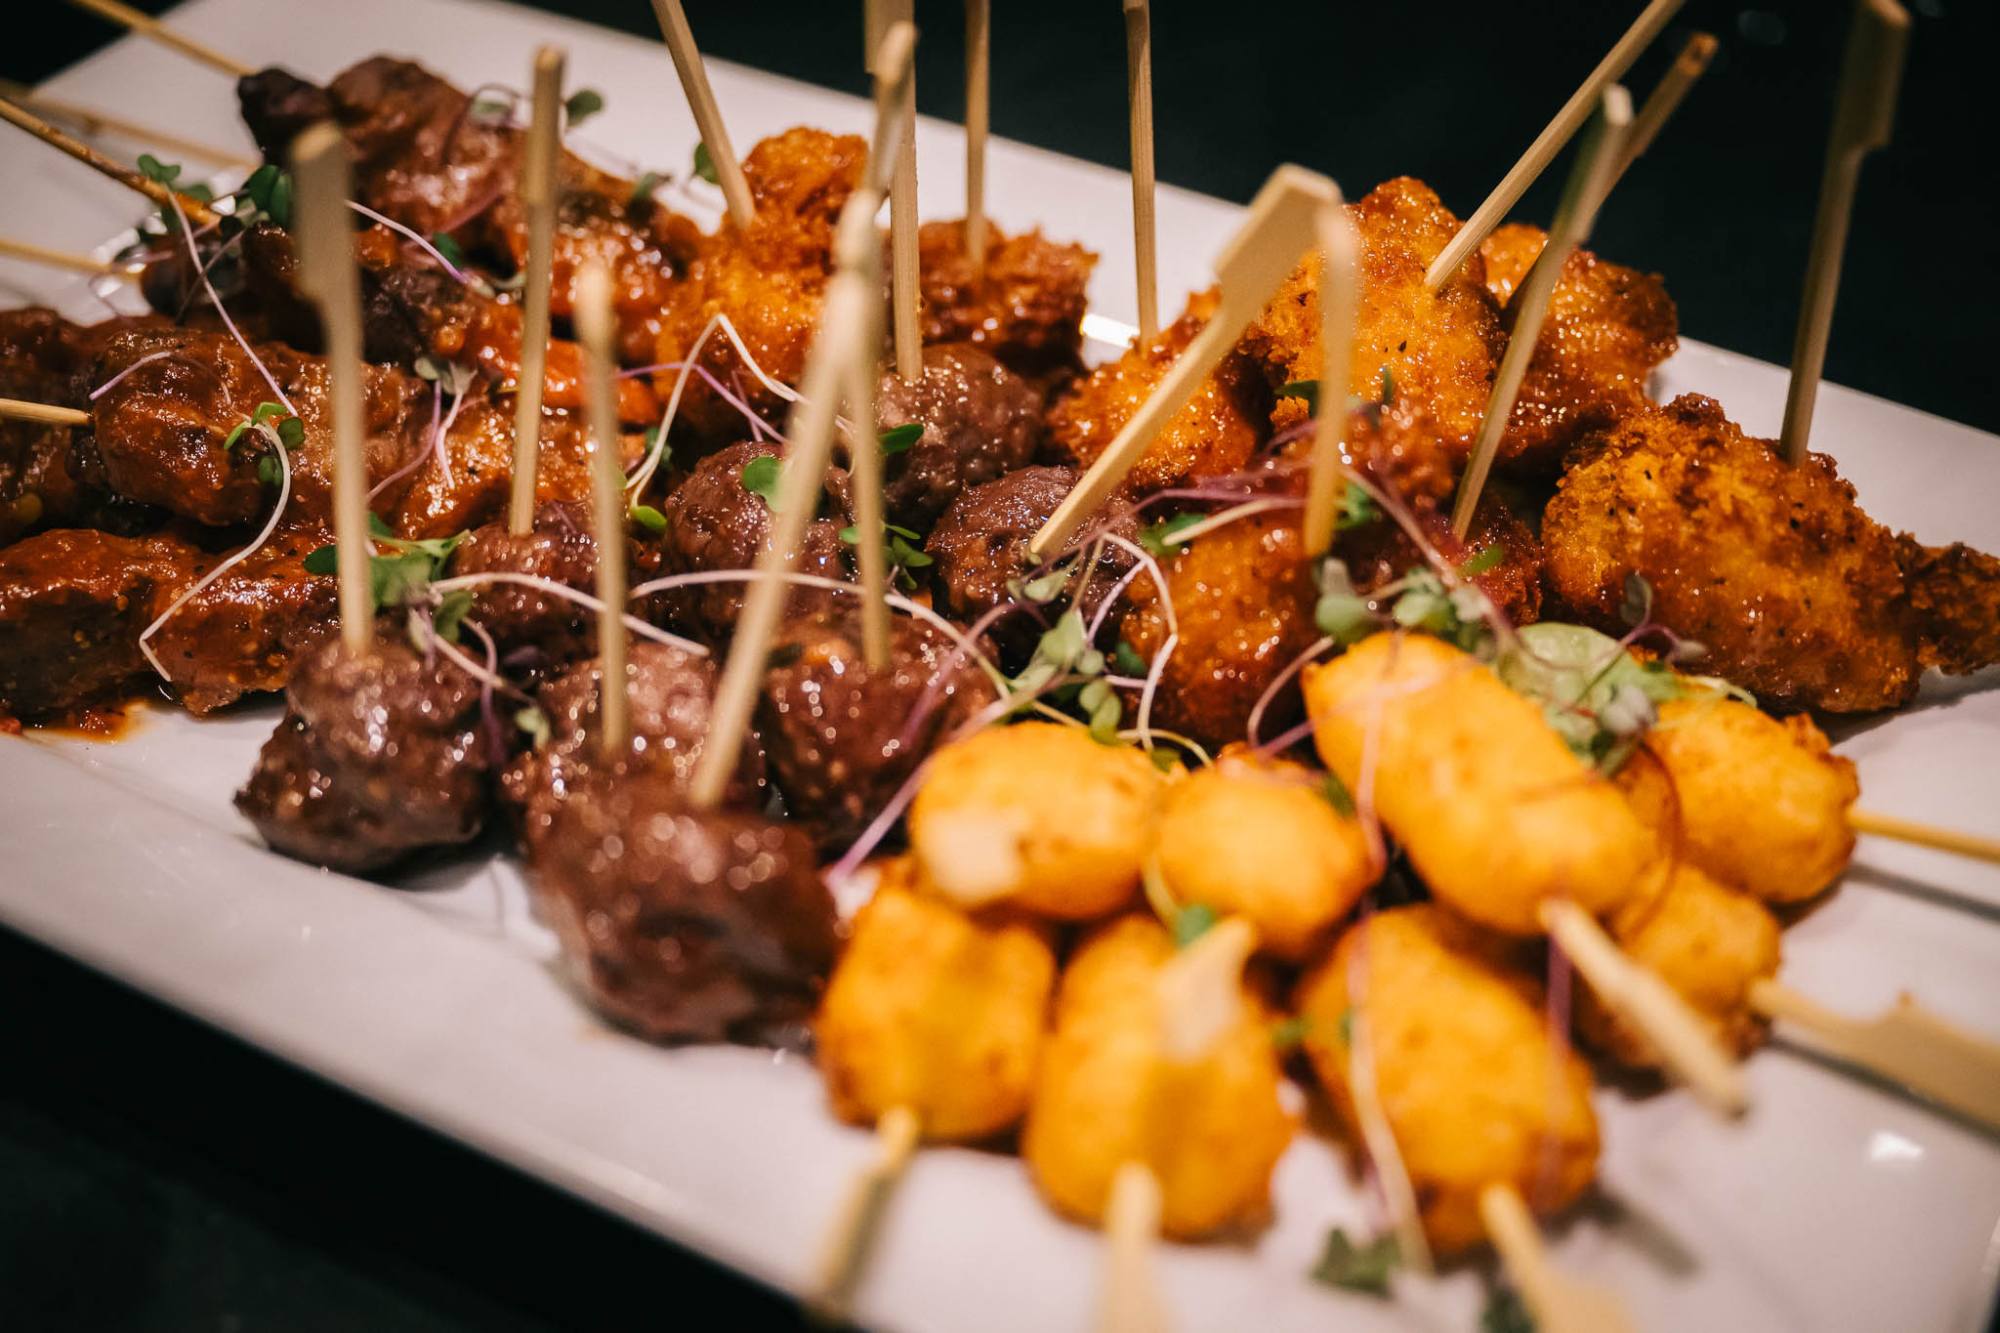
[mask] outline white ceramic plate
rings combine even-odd
[[[156,712],[116,744],[32,736],[0,743],[0,919],[316,1072],[769,1282],[800,1290],[845,1182],[870,1153],[869,1139],[829,1120],[815,1074],[799,1060],[733,1048],[662,1051],[604,1030],[559,986],[509,863],[468,865],[392,891],[268,855],[228,805],[276,711],[266,705],[209,724]],[[1779,1046],[1749,1062],[1756,1108],[1742,1124],[1719,1126],[1684,1096],[1602,1092],[1604,1205],[1562,1229],[1559,1260],[1622,1289],[1648,1329],[1973,1329],[1983,1323],[2000,1263],[2000,1143]],[[461,84],[523,80],[533,44],[552,39],[569,47],[573,80],[605,91],[609,107],[582,137],[649,165],[681,170],[697,137],[657,45],[520,10],[448,0],[346,0],[338,5],[196,0],[173,23],[229,52],[322,78],[378,50],[415,55]],[[867,1323],[900,1328],[1085,1329],[1098,1273],[1096,1236],[1050,1216],[1012,1159],[969,1150],[923,1153],[896,1201],[860,1306]],[[2000,1035],[2000,873],[1943,856],[1866,840],[1844,887],[1785,936],[1787,981],[1856,1013],[1884,1005],[1903,987],[1955,1020]],[[1165,1251],[1160,1276],[1182,1329],[1473,1328],[1481,1297],[1476,1273],[1402,1284],[1395,1306],[1319,1288],[1304,1277],[1330,1224],[1372,1230],[1372,1209],[1328,1141],[1304,1135],[1279,1168],[1276,1223],[1250,1242]],[[1860,394],[1823,392],[1814,444],[1837,454],[1873,514],[1925,537],[2000,548],[2000,439]],[[1913,710],[1845,733],[1872,809],[2000,832],[2000,677],[1929,688]],[[993,143],[988,193],[1004,226],[1040,224],[1101,251],[1094,307],[1117,319],[1132,311],[1126,185],[1119,174],[1006,142]],[[246,144],[226,81],[157,47],[126,39],[51,82],[47,90],[219,144]],[[0,137],[0,234],[72,248],[121,232],[135,215],[122,193],[20,137]],[[739,145],[799,122],[860,131],[869,112],[856,100],[720,64],[713,79]],[[1663,372],[1664,390],[1713,393],[1752,431],[1774,434],[1784,394],[1780,370],[1692,343]],[[1171,293],[1199,283],[1237,208],[1169,189],[1160,201],[1161,267]],[[926,122],[919,131],[925,213],[956,217],[962,186],[956,129]],[[81,283],[0,260],[0,301],[42,299],[84,319],[101,310]]]

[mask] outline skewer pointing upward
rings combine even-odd
[[[1139,335],[1142,342],[1151,342],[1159,333],[1155,200],[1156,194],[1149,0],[1124,0],[1127,43],[1131,173]]]
[[[1348,415],[1348,388],[1360,284],[1360,240],[1355,226],[1338,200],[1322,209],[1317,225],[1321,255],[1320,285],[1322,362],[1315,411],[1317,420],[1303,530],[1306,554],[1310,557],[1322,556],[1330,548],[1335,530],[1336,510],[1343,496],[1341,446]]]
[[[1624,151],[1606,188],[1612,188],[1637,159],[1647,152],[1665,124],[1672,116],[1693,85],[1706,70],[1719,45],[1711,34],[1697,32],[1689,40],[1666,74],[1660,80],[1634,118]]]
[[[296,230],[301,286],[317,303],[323,327],[330,378],[330,411],[333,436],[333,514],[337,561],[337,581],[342,637],[349,654],[367,653],[373,640],[373,600],[370,587],[366,460],[363,436],[362,342],[359,287],[347,201],[351,191],[346,142],[336,126],[323,121],[303,131],[292,147],[291,158],[296,194]]]
[[[984,203],[986,147],[990,124],[990,0],[966,0],[966,171],[967,197],[963,244],[975,278],[984,274],[987,246],[987,228]]]
[[[680,0],[653,0],[653,7],[684,92],[724,196],[730,218],[739,231],[749,226],[755,214],[750,191],[728,133]]]
[[[123,26],[133,32],[172,48],[231,78],[243,78],[255,73],[254,69],[168,27],[157,20],[117,0],[70,0],[73,5]]]
[[[563,52],[546,45],[538,50],[534,63],[531,119],[524,150],[519,192],[527,217],[528,246],[523,301],[522,333],[508,523],[510,532],[521,537],[533,528],[549,319],[553,239],[558,182],[559,120],[562,113]]]
[[[627,599],[625,483],[613,386],[616,372],[612,280],[605,266],[593,261],[581,270],[576,278],[575,323],[584,354],[587,401],[593,445],[591,462],[594,542],[596,547],[600,681],[600,745],[607,758],[621,754],[629,740],[627,660],[627,632],[622,611]]]
[[[1620,79],[1680,8],[1683,0],[1652,0],[1645,9],[1508,173],[1463,225],[1426,271],[1425,282],[1432,291],[1442,287],[1505,217],[1519,199],[1597,109],[1604,90]]]
[[[170,212],[176,202],[195,226],[205,226],[215,221],[217,216],[207,205],[121,165],[30,112],[4,99],[0,99],[0,117],[112,180],[143,195],[159,207]]]
[[[895,110],[902,124],[890,190],[893,334],[897,374],[906,382],[919,382],[923,377],[920,313],[919,229],[914,121],[915,117],[914,71],[895,85],[900,105]],[[870,11],[879,13],[890,30],[898,22],[913,24],[913,0],[883,0]]]
[[[1909,17],[1896,0],[1857,0],[1842,74],[1811,243],[1791,365],[1791,376],[1781,434],[1782,452],[1791,463],[1803,462],[1807,449],[1814,403],[1823,370],[1843,256],[1863,157],[1889,142],[1907,45]]]
[[[1635,1326],[1618,1298],[1607,1291],[1564,1277],[1551,1263],[1534,1217],[1520,1193],[1511,1186],[1496,1184],[1482,1190],[1477,1201],[1481,1220],[1509,1275],[1541,1333],[1631,1333]]]

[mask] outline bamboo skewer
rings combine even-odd
[[[1162,1204],[1160,1185],[1151,1169],[1138,1161],[1122,1163],[1114,1176],[1106,1212],[1106,1284],[1097,1324],[1100,1333],[1158,1333],[1167,1327],[1166,1315],[1151,1272],[1150,1255],[1159,1235]]]
[[[1460,228],[1424,274],[1427,286],[1435,291],[1453,276],[1599,106],[1603,91],[1619,80],[1679,9],[1683,0],[1652,0],[1510,171]]]
[[[622,612],[627,600],[625,482],[613,386],[617,369],[612,281],[608,270],[595,260],[580,269],[575,282],[575,323],[585,362],[587,404],[593,443],[591,463],[593,533],[596,550],[597,595],[600,602],[597,631],[600,678],[600,749],[608,759],[622,754],[629,740],[628,635]]]
[[[888,667],[890,657],[891,623],[887,597],[889,574],[885,541],[887,533],[881,443],[875,420],[876,354],[882,338],[876,308],[871,306],[865,323],[846,350],[843,400],[851,427],[848,440],[857,542],[857,572],[861,590],[863,661],[872,671]],[[880,290],[879,240],[871,220],[879,209],[879,197],[869,196],[856,209],[852,220],[844,216],[841,230],[839,264],[859,274],[872,290]]]
[[[1126,31],[1131,172],[1138,323],[1141,342],[1151,342],[1159,333],[1157,262],[1156,193],[1149,0],[1123,0]]]
[[[821,1259],[810,1305],[815,1313],[834,1323],[846,1319],[887,1204],[920,1141],[920,1126],[916,1114],[908,1108],[898,1106],[884,1113],[876,1127],[876,1157],[855,1181],[828,1236],[827,1247]]]
[[[914,76],[914,70],[897,84],[900,105],[896,113],[902,121],[890,191],[890,216],[892,267],[892,318],[896,371],[905,382],[920,382],[923,377],[921,330],[919,324],[921,295],[920,286]],[[892,29],[896,22],[913,23],[913,0],[880,0],[880,9]]]
[[[29,87],[10,80],[0,80],[0,96],[49,119],[69,122],[84,134],[108,134],[137,143],[247,172],[260,165],[258,160],[242,153],[202,143],[147,124],[124,119],[91,107],[47,97]]]
[[[1453,534],[1463,542],[1536,347],[1551,297],[1570,254],[1587,239],[1632,121],[1630,98],[1622,86],[1613,84],[1603,92],[1601,115],[1580,149],[1543,249],[1513,298],[1514,326],[1497,371],[1480,432],[1458,487],[1452,518]]]
[[[913,77],[913,60],[917,33],[914,24],[901,20],[889,25],[869,65],[873,76],[876,119],[865,178],[866,188],[879,198],[891,191],[901,142],[913,112],[913,102],[908,95]]]
[[[1336,513],[1344,492],[1341,458],[1344,432],[1348,419],[1348,391],[1360,284],[1360,241],[1356,228],[1339,201],[1321,210],[1318,225],[1322,267],[1318,287],[1321,312],[1322,363],[1315,411],[1317,420],[1303,530],[1306,556],[1325,555],[1335,535]]]
[[[1785,458],[1795,464],[1804,460],[1808,445],[1814,404],[1823,371],[1843,257],[1863,159],[1871,151],[1889,143],[1910,28],[1907,12],[1894,0],[1858,0],[1843,67],[1805,276],[1791,364],[1791,374],[1780,440]]]
[[[301,133],[290,153],[297,205],[295,222],[301,288],[315,301],[324,330],[333,441],[333,514],[337,564],[336,574],[342,639],[349,654],[368,653],[373,641],[374,606],[370,583],[366,459],[363,427],[364,395],[359,284],[347,203],[351,193],[346,143],[337,126],[323,121]]]
[[[731,220],[740,231],[747,228],[754,218],[754,206],[750,191],[731,141],[680,0],[653,0],[653,8],[685,95],[722,190]]]
[[[549,329],[550,289],[558,175],[557,168],[565,59],[562,51],[543,45],[534,58],[531,120],[524,147],[519,193],[527,218],[527,257],[522,305],[522,333],[508,517],[509,531],[518,536],[532,532],[536,505],[538,460]]]
[[[255,73],[254,69],[194,39],[184,36],[153,18],[117,0],[70,0],[73,5],[116,23],[140,35],[172,48],[232,78],[243,78]]]
[[[1833,1057],[1876,1074],[1996,1130],[2000,1130],[2000,1043],[1969,1033],[1935,1016],[1905,995],[1890,1009],[1870,1019],[1853,1019],[1833,1011],[1776,980],[1761,979],[1752,983],[1748,999],[1753,1011],[1804,1030],[1813,1046]]]
[[[1030,543],[1031,555],[1044,560],[1062,545],[1120,484],[1162,427],[1187,402],[1231,348],[1299,258],[1314,243],[1320,209],[1338,202],[1338,191],[1326,177],[1289,164],[1276,169],[1250,205],[1247,218],[1215,263],[1221,292],[1218,309]]]
[[[1613,188],[1635,161],[1648,151],[1661,130],[1678,108],[1694,84],[1706,70],[1718,47],[1716,39],[1708,33],[1698,31],[1690,39],[1634,117],[1623,152],[1605,189]]]
[[[1891,839],[1953,853],[2000,865],[2000,839],[1959,832],[1897,817],[1858,810],[1849,810],[1848,825],[1856,833]]]
[[[1561,1274],[1552,1264],[1532,1213],[1516,1188],[1496,1183],[1483,1188],[1478,1199],[1480,1217],[1493,1244],[1540,1333],[1630,1333],[1637,1328],[1618,1296],[1593,1284],[1582,1283]]]
[[[963,244],[975,278],[984,275],[987,248],[987,221],[985,213],[985,170],[987,142],[990,126],[990,0],[966,0],[966,175],[967,197]]]
[[[214,222],[218,216],[206,204],[172,190],[168,187],[114,161],[32,113],[4,99],[0,99],[0,117],[112,180],[143,195],[159,207],[170,212],[176,201],[193,224],[204,226]]]
[[[89,412],[61,406],[10,398],[0,398],[0,419],[9,419],[69,427],[91,425],[93,418]]]
[[[0,238],[0,256],[8,257],[65,269],[96,277],[111,277],[126,281],[136,280],[139,274],[136,269],[98,260],[93,257],[42,246],[33,243]]]

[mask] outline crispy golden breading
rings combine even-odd
[[[1645,405],[1648,376],[1677,348],[1677,312],[1661,277],[1605,261],[1586,249],[1571,254],[1555,287],[1536,348],[1501,444],[1500,457],[1518,468],[1546,469],[1558,466],[1564,453],[1588,432],[1605,429]],[[1511,296],[1547,243],[1545,232],[1527,224],[1511,224],[1498,228],[1481,246],[1488,290],[1503,309],[1503,324],[1512,330]]]
[[[895,1106],[912,1109],[927,1140],[979,1140],[1010,1128],[1026,1112],[1044,1034],[1057,967],[1046,930],[1014,914],[967,914],[922,890],[909,858],[883,863],[876,893],[859,914],[814,1021],[816,1052],[835,1114],[852,1123],[871,1124]]]
[[[1702,668],[1748,688],[1770,704],[1846,713],[1896,707],[1913,698],[1926,666],[1963,674],[2000,659],[2000,562],[1960,546],[1927,549],[1869,519],[1827,456],[1814,454],[1798,468],[1786,465],[1772,442],[1746,436],[1712,399],[1686,394],[1665,406],[1645,409],[1585,443],[1544,513],[1543,532],[1549,589],[1574,617],[1619,634],[1627,574],[1637,572],[1654,587],[1654,619],[1709,648]]]
[[[1079,949],[1061,980],[1054,1033],[1047,1042],[1022,1141],[1022,1154],[1044,1199],[1064,1215],[1095,1223],[1102,1221],[1118,1167],[1136,1161],[1151,1168],[1161,1188],[1161,1231],[1170,1238],[1190,1240],[1258,1221],[1268,1212],[1271,1174],[1293,1135],[1294,1122],[1280,1104],[1280,1068],[1270,1033],[1270,1013],[1259,997],[1244,986],[1241,1013],[1199,1060],[1171,1062],[1162,1049],[1157,977],[1176,951],[1172,936],[1152,917],[1130,915],[1106,924]]]
[[[1775,976],[1780,962],[1780,924],[1757,898],[1720,884],[1689,863],[1675,863],[1663,891],[1648,901],[1633,901],[1613,917],[1610,930],[1630,959],[1655,973],[1688,1002],[1723,1046],[1745,1056],[1761,1042],[1768,1027],[1748,1006],[1748,990],[1754,981]],[[1659,1067],[1659,1056],[1643,1036],[1603,1008],[1587,986],[1577,984],[1577,1026],[1591,1045],[1621,1064],[1641,1068]]]
[[[964,247],[964,222],[940,221],[924,224],[919,232],[922,337],[926,343],[967,342],[983,348],[1016,372],[1033,376],[1080,367],[1081,321],[1087,304],[1086,287],[1098,256],[1079,245],[1049,240],[1038,229],[1009,236],[988,224],[984,273],[975,275]]]
[[[1475,256],[1435,294],[1424,286],[1424,269],[1457,231],[1459,222],[1428,187],[1409,177],[1387,181],[1348,208],[1362,239],[1361,292],[1348,392],[1365,400],[1381,398],[1384,367],[1388,368],[1396,400],[1409,402],[1427,416],[1460,458],[1469,452],[1483,417],[1497,361],[1505,342],[1495,304],[1483,285],[1483,263]],[[1319,261],[1315,254],[1294,272],[1243,337],[1242,351],[1267,369],[1273,385],[1318,378],[1321,372],[1320,311],[1317,290]],[[1279,428],[1305,420],[1310,411],[1303,398],[1279,399],[1272,423]]]
[[[1230,354],[1175,417],[1171,417],[1129,473],[1125,484],[1140,490],[1157,489],[1192,480],[1229,474],[1242,469],[1267,437],[1272,395],[1262,373],[1239,353]],[[1076,383],[1052,407],[1047,421],[1051,448],[1085,468],[1093,463],[1156,387],[1174,361],[1199,332],[1216,309],[1217,293],[1213,290],[1192,295],[1183,314],[1150,343],[1133,347],[1117,360],[1104,363]]]
[[[1431,1247],[1445,1257],[1471,1249],[1485,1238],[1477,1197],[1490,1184],[1512,1184],[1538,1214],[1554,1214],[1575,1201],[1591,1185],[1599,1143],[1588,1067],[1573,1052],[1551,1044],[1536,982],[1505,942],[1478,931],[1432,903],[1378,912],[1346,932],[1328,959],[1302,979],[1297,995],[1306,1052],[1358,1144],[1361,1120],[1349,1079],[1352,1039],[1364,1036],[1371,1056],[1375,1097],[1412,1186]]]
[[[1717,880],[1774,904],[1808,900],[1828,888],[1847,866],[1856,842],[1847,817],[1860,792],[1853,762],[1831,752],[1827,736],[1803,714],[1780,721],[1735,700],[1687,698],[1664,703],[1642,749],[1615,776],[1636,810],[1674,856],[1687,860]]]

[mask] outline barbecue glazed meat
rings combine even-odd
[[[799,1046],[837,951],[833,903],[820,880],[812,843],[800,826],[733,809],[695,811],[685,807],[680,778],[668,768],[649,768],[630,773],[597,773],[553,808],[552,822],[535,843],[530,869],[539,909],[561,939],[572,978],[591,1004],[610,1019],[654,1040],[677,1042],[734,1040]]]
[[[423,848],[467,843],[483,826],[488,804],[488,756],[480,718],[481,684],[440,655],[429,660],[412,647],[398,625],[387,622],[367,651],[356,655],[336,636],[301,663],[287,688],[287,713],[263,748],[250,779],[236,797],[237,807],[275,850],[305,861],[354,874],[384,868]]]
[[[1899,706],[1914,697],[1926,667],[1966,674],[2000,659],[2000,561],[1960,545],[1930,549],[1869,519],[1828,457],[1814,454],[1798,468],[1786,465],[1773,442],[1746,436],[1712,399],[1687,394],[1664,406],[1646,409],[1584,444],[1544,514],[1549,590],[1577,618],[1619,633],[1627,576],[1636,572],[1653,586],[1653,619],[1707,646],[1703,667],[1751,690],[1772,706],[1856,712]]]
[[[1180,411],[1168,420],[1126,477],[1126,484],[1138,491],[1235,473],[1246,465],[1269,434],[1272,394],[1262,370],[1239,352],[1231,352]],[[1100,365],[1072,386],[1050,409],[1047,426],[1053,450],[1084,468],[1095,461],[1156,387],[1215,311],[1219,295],[1213,290],[1192,295],[1183,314],[1148,344],[1136,344],[1117,360]]]
[[[0,716],[29,721],[56,719],[94,703],[107,702],[150,672],[137,640],[162,603],[196,579],[205,559],[192,544],[170,536],[128,538],[93,530],[50,530],[0,548]]]
[[[310,552],[327,543],[330,535],[315,526],[281,527],[267,543],[225,571],[179,606],[157,631],[151,645],[180,704],[197,715],[207,714],[249,695],[285,688],[299,662],[336,631],[337,597],[334,578],[306,573],[302,562]],[[165,614],[171,602],[159,600],[154,614]],[[210,568],[222,557],[211,557],[206,563]]]
[[[718,672],[711,661],[668,645],[638,639],[629,644],[626,685],[631,738],[624,753],[608,760],[602,753],[599,727],[603,672],[597,659],[579,662],[541,687],[535,700],[550,725],[547,742],[522,752],[501,774],[501,794],[517,816],[523,840],[532,854],[556,819],[556,807],[606,774],[622,776],[641,770],[661,770],[682,788],[692,777],[710,726],[712,697]],[[753,738],[742,749],[737,776],[724,797],[729,804],[748,809],[761,808],[767,791],[761,754]]]
[[[743,470],[756,459],[781,456],[778,446],[770,443],[744,442],[705,457],[661,505],[669,526],[663,539],[663,567],[672,574],[744,570],[746,578],[690,587],[671,597],[684,620],[714,641],[726,641],[741,611],[751,569],[769,540],[771,511],[763,496],[744,487]],[[796,567],[798,573],[845,581],[848,577],[846,547],[839,535],[841,523],[829,518],[817,518],[808,526]],[[827,606],[839,593],[798,586],[788,600],[789,614],[796,615]]]
[[[595,592],[596,547],[587,510],[578,504],[550,503],[540,506],[529,534],[514,535],[503,518],[469,531],[453,553],[452,577],[492,574],[533,576],[585,593]],[[595,613],[574,601],[516,583],[495,581],[472,589],[473,603],[466,616],[493,638],[504,664],[517,679],[521,669],[556,670],[595,652]]]
[[[1043,376],[1073,372],[1081,367],[1081,322],[1086,306],[1086,287],[1098,256],[1079,245],[1048,240],[1039,230],[1009,236],[988,223],[984,271],[976,274],[965,249],[964,221],[936,221],[920,226],[919,245],[922,335],[926,343],[968,343],[981,348],[1021,375]]]
[[[1406,176],[1386,182],[1348,207],[1361,240],[1360,295],[1348,393],[1365,401],[1382,398],[1386,368],[1392,396],[1418,407],[1461,458],[1469,453],[1480,426],[1505,338],[1493,301],[1483,286],[1483,266],[1475,256],[1434,294],[1425,287],[1424,271],[1461,225],[1427,186]],[[1246,333],[1240,349],[1263,367],[1274,385],[1318,379],[1321,373],[1320,312],[1317,289],[1319,261],[1316,253],[1298,267]],[[1272,421],[1279,429],[1308,419],[1311,410],[1303,398],[1280,398]]]
[[[898,790],[937,741],[957,730],[987,699],[990,688],[983,673],[948,637],[921,620],[893,618],[889,661],[885,669],[869,669],[864,660],[856,614],[844,612],[791,621],[777,638],[756,715],[772,776],[792,817],[812,826],[825,846],[851,843]]]
[[[953,499],[969,489],[1025,466],[1033,457],[1041,440],[1041,393],[980,348],[967,344],[939,344],[923,349],[923,379],[905,382],[891,366],[881,377],[876,394],[876,423],[884,433],[907,424],[920,424],[924,431],[914,444],[883,459],[883,496],[887,522],[926,533]]]
[[[1501,445],[1501,456],[1519,467],[1554,468],[1570,446],[1589,433],[1608,428],[1649,403],[1646,390],[1650,376],[1677,348],[1677,312],[1661,278],[1606,261],[1580,248],[1569,257],[1554,290],[1536,348]],[[1511,331],[1515,314],[1508,302],[1545,246],[1547,234],[1530,225],[1511,224],[1498,228],[1480,247],[1487,289],[1503,310],[1503,321]]]
[[[441,424],[447,422],[441,453],[430,434],[430,417],[440,404],[435,395],[425,409],[424,434],[389,478],[376,481],[385,496],[398,495],[389,525],[403,537],[443,537],[463,532],[505,513],[511,484],[515,415],[512,399],[490,399],[468,393],[454,412],[449,394],[443,397]],[[543,411],[535,488],[539,505],[560,503],[586,508],[590,492],[590,457],[593,446],[583,414]],[[623,435],[618,442],[622,466],[632,466],[644,447],[639,435]]]

